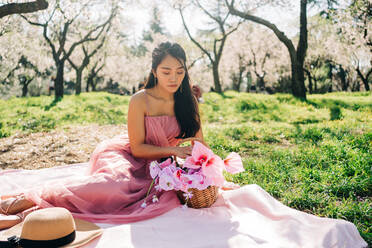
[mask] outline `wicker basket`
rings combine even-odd
[[[207,188],[203,190],[199,190],[195,188],[188,189],[191,194],[192,192],[192,196],[191,198],[186,200],[184,196],[185,192],[181,191],[177,191],[176,193],[182,204],[186,203],[188,207],[193,208],[205,208],[209,207],[214,203],[216,202],[218,195],[218,187],[212,185]],[[192,142],[197,141],[206,145],[205,142],[197,138],[189,138],[182,140],[179,144],[179,145],[186,142],[190,141]],[[177,161],[175,155],[174,157],[175,161]]]
[[[177,191],[177,195],[183,205],[184,204],[186,203],[188,207],[193,208],[205,208],[209,207],[217,200],[218,194],[218,187],[216,186],[209,186],[208,188],[203,190],[199,190],[194,188],[188,190],[194,195],[191,198],[186,201],[183,191]]]

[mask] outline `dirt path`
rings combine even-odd
[[[91,154],[98,143],[104,140],[126,132],[126,125],[108,125],[100,126],[95,124],[86,126],[74,126],[66,127],[49,132],[34,133],[28,134],[17,134],[10,137],[0,139],[0,169],[38,169],[69,164],[84,162],[88,161]]]

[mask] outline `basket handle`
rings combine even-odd
[[[195,137],[190,137],[188,138],[183,139],[178,143],[177,147],[178,146],[182,144],[187,142],[191,142],[192,146],[196,140],[197,141],[208,147],[209,147],[206,142],[199,138]],[[173,155],[174,162],[175,161],[177,161],[177,159],[176,155]]]

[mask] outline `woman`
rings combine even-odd
[[[133,95],[129,103],[128,118],[128,135],[119,136],[103,142],[97,146],[90,159],[89,173],[78,180],[74,179],[56,182],[33,189],[16,196],[3,196],[0,205],[0,212],[3,216],[0,220],[0,229],[16,224],[22,220],[22,215],[13,216],[36,205],[43,208],[56,206],[66,208],[72,212],[73,216],[96,222],[129,223],[154,217],[162,214],[180,205],[179,201],[175,193],[169,191],[157,192],[153,189],[147,199],[151,199],[155,193],[160,201],[155,204],[151,204],[145,208],[140,208],[152,180],[149,172],[149,162],[174,155],[181,158],[191,155],[191,146],[177,147],[180,139],[191,137],[203,138],[196,99],[192,94],[186,64],[186,57],[184,51],[179,44],[166,42],[159,45],[152,53],[152,69],[144,89]]]

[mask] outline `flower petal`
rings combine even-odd
[[[234,174],[239,173],[244,171],[244,169],[240,155],[234,152],[231,152],[224,161],[224,163],[226,171],[232,174]]]
[[[152,178],[155,178],[159,174],[161,170],[158,163],[156,161],[152,161],[150,164],[150,174]]]
[[[192,155],[193,159],[197,162],[201,160],[201,158],[207,160],[215,154],[208,148],[201,143],[197,141],[195,141],[194,144],[192,151]]]
[[[172,165],[172,161],[171,158],[168,158],[168,159],[159,164],[159,167],[162,169],[170,165],[171,163]]]
[[[194,157],[188,156],[190,157],[187,157],[183,165],[183,167],[189,168],[196,169],[200,168],[200,165],[196,165],[196,161],[192,158]]]

